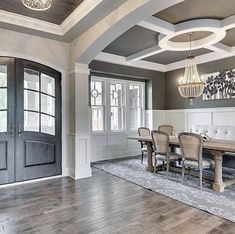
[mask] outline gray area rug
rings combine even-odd
[[[155,174],[145,171],[146,165],[146,158],[144,165],[140,165],[140,159],[136,157],[120,159],[98,162],[94,163],[93,166],[94,167],[119,177],[146,188],[181,202],[189,205],[234,222],[235,222],[235,186],[230,186],[226,188],[224,193],[217,193],[211,190],[212,185],[210,181],[203,180],[203,188],[201,191],[199,188],[199,180],[197,177],[191,176],[188,179],[186,175],[184,186],[181,183],[181,174],[172,172],[169,173],[169,179],[166,178],[166,172],[159,172]],[[226,177],[235,177],[234,172],[235,171],[225,171]],[[205,172],[209,174],[213,172],[211,172]]]

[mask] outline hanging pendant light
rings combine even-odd
[[[190,99],[190,104],[193,105],[193,100],[198,97],[202,95],[204,90],[204,83],[200,77],[199,76],[196,63],[195,60],[195,56],[192,56],[191,53],[192,33],[189,34],[190,38],[190,50],[189,55],[187,59],[185,71],[183,79],[180,80],[180,84],[178,85],[178,89],[181,96],[185,98]]]
[[[32,10],[40,11],[44,11],[50,8],[52,4],[52,0],[22,0],[22,3],[28,8]]]

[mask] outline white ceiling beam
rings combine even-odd
[[[133,67],[140,68],[144,69],[157,71],[164,72],[166,71],[166,66],[162,64],[155,63],[141,60],[132,62],[128,62],[126,61],[126,57],[112,54],[108,53],[101,52],[98,56],[96,56],[95,60],[105,62],[116,64]]]
[[[221,52],[230,53],[232,52],[232,48],[222,43],[218,43],[204,47],[207,49],[211,50],[215,52]]]
[[[94,59],[96,60],[111,63],[128,66],[140,68],[157,71],[164,72],[166,72],[183,68],[186,66],[186,60],[183,60],[169,64],[165,65],[141,60],[133,62],[127,62],[125,57],[111,54],[102,52]],[[230,53],[222,52],[213,52],[199,56],[196,57],[196,60],[197,64],[201,64],[218,60],[235,56],[235,47],[232,47]]]
[[[162,52],[165,51],[165,50],[161,48],[157,45],[154,46],[149,48],[148,48],[144,50],[138,52],[131,55],[126,58],[127,62],[131,62],[146,58],[146,57],[150,57],[151,56]]]
[[[235,27],[235,15],[231,16],[222,20],[221,23],[221,27],[223,30],[227,30],[231,29]]]
[[[218,60],[230,57],[235,56],[235,47],[231,48],[231,53],[222,53],[214,52],[202,55],[196,57],[196,62],[197,64],[201,64]],[[178,69],[182,68],[186,66],[186,60],[184,60],[176,62],[166,65],[166,71],[169,71]]]
[[[158,32],[165,35],[169,34],[173,32],[175,32],[175,26],[172,24],[160,19],[153,16],[151,16],[145,20],[138,23],[138,25],[151,30],[154,31]]]

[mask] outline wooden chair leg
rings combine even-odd
[[[170,164],[168,160],[167,162],[167,180],[169,177],[169,164]]]
[[[143,160],[144,154],[142,150],[141,160],[141,164],[143,164]]]
[[[165,161],[162,161],[162,171],[164,171],[165,163]]]
[[[156,155],[154,158],[154,174],[156,174],[156,170],[157,162]]]
[[[202,189],[202,169],[200,167],[200,189]]]
[[[191,169],[192,168],[188,167],[188,173],[189,171],[188,175],[188,179],[190,179],[191,173]]]
[[[182,184],[184,184],[184,180],[185,168],[183,161],[182,163]]]

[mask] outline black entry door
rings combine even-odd
[[[60,81],[61,77],[59,72],[44,66],[27,61],[21,60],[17,60],[16,65],[16,75],[17,73],[16,82],[16,126],[15,145],[16,149],[15,154],[15,180],[20,181],[56,175],[61,174],[61,90]]]
[[[2,184],[57,175],[61,174],[61,88],[60,84],[61,76],[59,72],[45,66],[35,63],[19,59],[1,57],[0,60],[0,184]]]
[[[15,64],[13,59],[5,58],[0,58],[0,184],[3,184],[13,182],[15,178],[14,175],[15,162],[14,157],[14,130],[15,126],[14,119],[14,104],[15,106],[14,99],[15,91],[14,82],[14,72]]]

